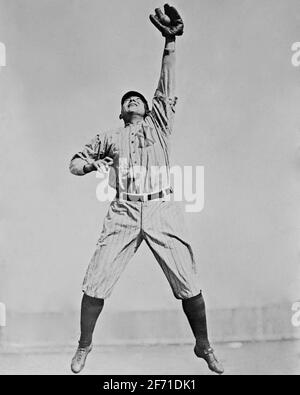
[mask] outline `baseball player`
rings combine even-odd
[[[170,186],[169,147],[177,98],[174,94],[175,84],[175,47],[176,37],[183,35],[184,23],[176,8],[165,4],[163,13],[161,9],[155,9],[155,15],[150,15],[150,20],[162,34],[165,40],[160,78],[150,109],[146,99],[141,93],[134,91],[127,92],[122,98],[120,119],[124,122],[124,126],[112,131],[100,133],[72,158],[69,170],[75,175],[82,176],[94,171],[105,171],[109,169],[109,182],[116,190],[115,199],[111,202],[95,252],[91,260],[83,282],[83,296],[81,306],[81,334],[78,348],[72,360],[71,368],[74,373],[79,373],[84,367],[87,356],[92,349],[92,337],[96,322],[103,308],[105,299],[108,298],[126,266],[144,239],[166,276],[175,297],[180,300],[196,340],[194,351],[197,357],[204,359],[212,371],[222,375],[224,370],[209,343],[207,331],[205,304],[197,279],[197,265],[194,259],[192,247],[184,226],[183,212],[171,198],[173,192]]]

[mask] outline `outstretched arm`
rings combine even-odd
[[[175,92],[175,65],[176,57],[175,52],[176,36],[182,36],[184,27],[183,21],[177,10],[173,7],[165,4],[164,8],[165,14],[159,8],[155,9],[155,15],[150,15],[150,20],[162,34],[165,38],[165,43],[162,61],[161,71],[158,86],[154,96],[153,102],[152,115],[156,121],[160,126],[161,130],[167,133],[171,133],[176,101]]]
[[[175,46],[176,36],[180,36],[183,34],[184,26],[183,20],[177,10],[173,7],[165,3],[164,8],[165,14],[159,8],[155,9],[155,15],[150,15],[151,22],[153,23],[166,39],[162,62],[162,66],[160,78],[158,86],[158,91],[169,97],[174,97],[175,89]]]
[[[157,90],[163,94],[167,97],[173,98],[175,94],[175,64],[176,60],[175,47],[176,40],[175,36],[173,37],[166,37],[165,44],[162,61],[162,65],[161,72],[158,85]]]

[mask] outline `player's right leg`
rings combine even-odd
[[[78,347],[74,356],[71,363],[71,370],[75,373],[79,373],[84,367],[87,356],[92,349],[92,338],[95,326],[98,318],[103,308],[104,304],[104,300],[90,297],[84,293],[82,300],[81,305],[81,315],[80,322],[81,334]]]
[[[90,262],[83,284],[83,290],[84,294],[81,306],[81,317],[80,321],[81,333],[78,348],[72,360],[71,368],[74,373],[79,373],[84,367],[87,356],[92,348],[92,340],[93,334],[97,320],[103,308],[105,299],[109,297],[116,283],[120,277],[127,264],[137,250],[142,240],[140,229],[140,207],[138,203],[131,202],[113,201],[110,206],[108,213],[104,221],[103,229],[94,254]]]

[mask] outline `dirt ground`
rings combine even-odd
[[[207,375],[212,374],[207,368],[205,362],[193,356],[193,345],[165,345],[143,346],[125,346],[113,346],[95,347],[89,356],[83,374],[96,375],[133,375],[137,374],[146,375]],[[218,344],[214,346],[218,358],[223,362],[225,369],[225,374],[230,375],[300,375],[300,341],[282,341],[280,342],[238,343]],[[10,375],[17,374],[26,375],[39,374],[54,375],[65,375],[72,374],[70,370],[70,361],[75,350],[68,348],[56,348],[50,349],[20,350],[0,350],[0,375]]]

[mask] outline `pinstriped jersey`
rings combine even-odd
[[[132,125],[130,124],[112,131],[100,133],[94,138],[80,151],[72,158],[70,165],[70,171],[76,175],[84,175],[83,168],[85,164],[90,164],[97,160],[109,157],[114,160],[109,172],[109,185],[120,192],[124,192],[140,194],[145,193],[154,193],[170,186],[170,173],[169,154],[170,136],[172,132],[175,109],[177,98],[172,98],[157,90],[152,102],[152,109],[142,122]]]

